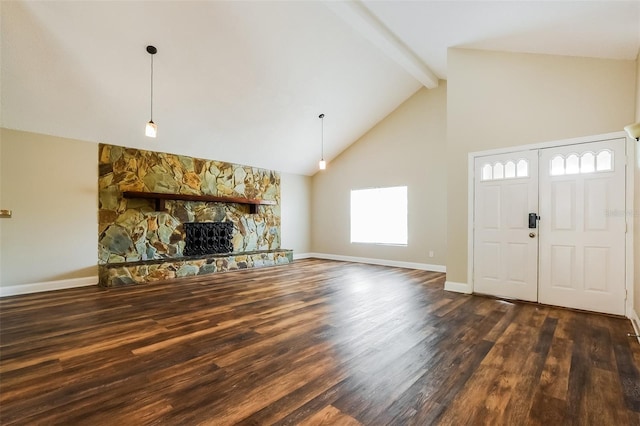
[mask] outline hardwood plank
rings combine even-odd
[[[274,402],[250,415],[238,423],[244,425],[254,425],[275,424],[282,421],[285,417],[290,416],[293,412],[297,412],[302,419],[305,415],[300,415],[302,407],[307,405],[313,400],[317,401],[319,397],[335,387],[347,377],[346,372],[331,370],[326,373],[314,379],[309,381],[301,387],[291,392]],[[320,412],[317,410],[308,410],[308,413]]]
[[[568,423],[566,418],[567,404],[565,400],[556,398],[547,394],[540,389],[535,395],[532,402],[532,406],[527,423],[531,425],[547,426],[550,425],[563,425]]]
[[[539,387],[544,396],[562,400],[566,400],[569,382],[569,375],[571,364],[571,358],[573,342],[565,339],[555,339],[552,343],[540,378]]]
[[[344,414],[339,410],[332,406],[328,406],[319,411],[308,419],[299,424],[302,426],[320,426],[324,425],[331,426],[335,425],[350,426],[357,426],[362,425],[361,423],[351,417]]]

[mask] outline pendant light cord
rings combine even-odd
[[[154,54],[151,54],[151,77],[150,88],[151,86],[150,95],[150,108],[151,116],[150,118],[152,122],[153,120],[153,58]]]
[[[324,149],[323,145],[324,139],[324,114],[320,114],[319,118],[321,119],[321,160],[324,160],[324,156],[323,153]]]

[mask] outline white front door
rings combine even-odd
[[[474,292],[529,301],[537,301],[538,238],[536,234],[538,229],[529,229],[529,213],[536,213],[538,209],[538,150],[475,158],[474,255]]]
[[[625,211],[625,139],[597,142],[541,150],[539,179],[540,191],[540,232],[539,299],[541,303],[621,315],[625,314],[625,234],[626,230]]]

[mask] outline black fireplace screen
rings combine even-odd
[[[231,242],[233,227],[232,222],[192,222],[190,223],[184,223],[184,227],[186,236],[184,254],[185,256],[224,253],[229,253],[233,251],[232,240]]]

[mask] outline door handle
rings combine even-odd
[[[530,232],[529,235],[530,238],[535,238],[536,234],[534,232]]]

